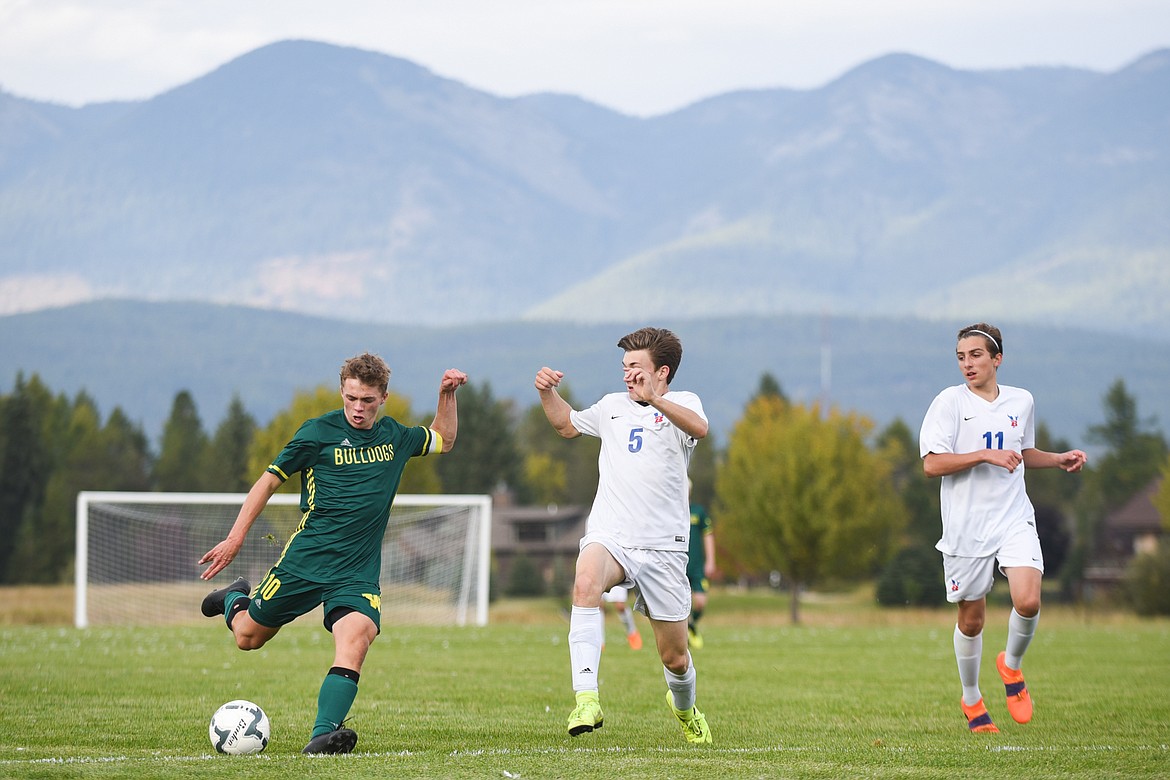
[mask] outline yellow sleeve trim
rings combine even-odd
[[[288,476],[278,467],[274,463],[268,467],[267,471],[277,476],[283,482],[288,480]]]
[[[429,445],[426,449],[424,454],[441,454],[443,451],[443,439],[441,435],[432,429],[428,429],[431,435]]]

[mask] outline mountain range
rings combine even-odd
[[[717,445],[723,446],[767,372],[794,403],[818,403],[868,417],[879,429],[900,418],[915,434],[928,405],[941,388],[962,382],[953,351],[959,324],[912,319],[786,315],[688,319],[682,315],[606,323],[510,322],[442,326],[363,323],[284,312],[214,304],[107,300],[0,317],[0,396],[9,392],[18,374],[37,375],[52,392],[72,397],[83,390],[106,416],[118,407],[157,443],[177,393],[189,391],[209,432],[223,419],[234,395],[262,426],[288,407],[296,391],[337,386],[339,365],[347,357],[368,349],[382,355],[392,368],[391,391],[406,397],[419,421],[431,420],[441,373],[452,366],[467,371],[471,382],[521,411],[539,403],[532,381],[544,364],[565,372],[565,385],[580,408],[606,393],[622,391],[619,337],[647,323],[670,328],[681,336],[685,353],[673,388],[694,391],[702,398]],[[1065,328],[1002,321],[1005,358],[998,375],[1002,383],[1025,387],[1035,395],[1038,419],[1053,434],[1094,454],[1087,429],[1105,423],[1104,397],[1114,381],[1124,381],[1142,428],[1165,430],[1170,415],[1170,342]]]
[[[389,55],[308,41],[269,44],[149,100],[68,108],[0,93],[0,315],[109,299],[189,302],[276,310],[366,325],[472,326],[488,323],[606,323],[685,318],[878,318],[946,322],[945,332],[978,319],[1170,341],[1170,52],[1156,51],[1113,73],[1046,68],[970,73],[903,53],[873,59],[816,90],[765,89],[723,94],[662,116],[636,119],[564,94],[498,98]]]

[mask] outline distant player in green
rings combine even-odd
[[[691,524],[688,560],[686,572],[692,592],[692,607],[688,625],[688,636],[690,648],[699,649],[703,648],[703,640],[698,630],[698,624],[708,600],[707,592],[710,578],[715,574],[715,540],[712,520],[707,512],[701,505],[693,503],[690,506],[690,520]]]
[[[453,447],[457,431],[456,389],[467,381],[464,372],[449,368],[441,379],[436,416],[430,426],[407,427],[392,418],[377,416],[388,396],[389,369],[380,357],[367,353],[347,360],[340,369],[342,408],[305,422],[250,490],[227,537],[199,560],[208,565],[201,578],[209,581],[233,561],[248,532],[280,485],[300,471],[302,519],[275,564],[254,590],[244,577],[209,594],[201,605],[207,617],[223,616],[240,649],[249,651],[264,646],[285,624],[323,604],[325,628],[333,634],[336,656],[320,688],[316,721],[304,753],[349,753],[356,745],[358,734],[342,725],[356,697],[361,668],[369,648],[380,631],[380,596],[381,544],[403,470],[409,458],[447,452]]]

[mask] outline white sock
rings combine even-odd
[[[968,706],[974,705],[982,698],[978,682],[982,649],[982,631],[974,637],[969,637],[962,633],[956,624],[953,639],[954,648],[963,694],[963,702]]]
[[[685,711],[694,707],[696,698],[696,673],[691,656],[688,651],[688,669],[681,675],[677,675],[664,666],[664,674],[668,687],[671,692],[675,709]]]
[[[636,630],[633,614],[631,610],[627,608],[619,613],[625,627],[626,635],[633,634]]]
[[[598,689],[598,670],[604,639],[603,616],[600,607],[581,607],[574,605],[572,608],[568,638],[572,671],[573,691],[578,692]]]
[[[1028,618],[1020,616],[1013,607],[1009,618],[1008,631],[1005,653],[1005,664],[1009,669],[1018,670],[1022,667],[1022,658],[1034,635],[1037,627],[1039,615]]]

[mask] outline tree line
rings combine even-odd
[[[709,507],[716,521],[720,569],[724,577],[763,582],[778,575],[791,590],[793,619],[799,618],[799,593],[810,586],[878,579],[878,599],[884,603],[928,604],[938,600],[939,557],[932,548],[940,533],[938,483],[923,476],[916,428],[899,419],[880,430],[862,414],[789,401],[775,377],[765,374],[723,443],[711,436],[697,447],[691,464],[692,500]],[[235,396],[214,430],[208,430],[189,391],[177,392],[156,451],[141,428],[118,406],[104,420],[94,400],[83,391],[71,398],[47,388],[39,377],[18,375],[13,389],[0,402],[0,583],[67,583],[73,576],[76,494],[83,490],[198,492],[246,492],[303,421],[341,406],[335,386],[296,392],[288,406],[262,426]],[[495,396],[489,383],[470,383],[459,392],[460,440],[451,456],[419,460],[404,472],[403,493],[486,493],[505,496],[521,505],[589,505],[597,486],[598,439],[563,440],[548,424],[538,400],[525,408]],[[1097,540],[1101,519],[1170,468],[1166,439],[1152,421],[1140,418],[1135,400],[1119,378],[1102,399],[1103,421],[1086,431],[1086,443],[1098,452],[1082,475],[1044,469],[1028,474],[1028,490],[1036,509],[1049,578],[1056,576],[1068,597],[1076,597],[1082,571]],[[408,399],[391,392],[384,411],[407,424],[429,424],[430,411],[416,412]],[[1038,425],[1037,447],[1058,452],[1072,447]],[[1156,498],[1163,518],[1170,516],[1170,488]],[[563,385],[562,392],[576,409],[584,405]],[[281,490],[299,491],[299,479],[291,479]]]

